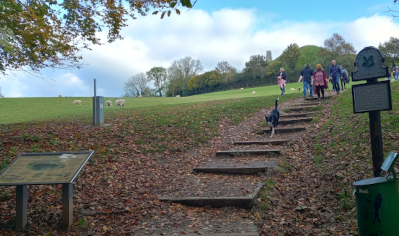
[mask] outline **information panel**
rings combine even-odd
[[[95,151],[83,151],[81,152],[46,153],[27,153],[19,155],[5,170],[0,173],[0,185],[31,185],[54,184],[72,183],[79,172]]]
[[[390,85],[390,81],[382,81],[382,82],[362,84],[360,85],[352,85],[353,105],[354,113],[362,113],[371,111],[375,111],[392,110],[391,95]]]

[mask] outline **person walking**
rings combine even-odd
[[[394,71],[394,76],[395,80],[398,80],[399,78],[399,68],[395,68],[397,69]]]
[[[317,64],[316,69],[316,70],[313,75],[313,79],[312,83],[314,87],[315,85],[315,93],[317,93],[318,97],[318,101],[320,101],[320,91],[322,95],[322,99],[324,99],[324,89],[328,89],[328,85],[325,72],[322,68],[320,64]]]
[[[337,65],[335,59],[334,61],[333,59],[332,64],[329,69],[329,79],[331,79],[333,84],[333,90],[334,88],[338,95],[340,91],[339,82],[341,75],[341,71],[339,66]]]
[[[286,73],[284,69],[285,68],[280,68],[280,71],[279,76],[281,76],[281,78],[282,78],[284,82],[284,86],[283,86],[281,95],[285,95],[286,79]]]
[[[312,81],[314,72],[312,68],[311,68],[309,64],[307,64],[303,70],[301,72],[301,74],[300,74],[303,79],[303,90],[304,98],[306,98],[307,90],[309,86],[309,93],[310,97],[313,97],[313,90]]]
[[[341,86],[342,90],[346,90],[346,83],[348,79],[349,78],[348,73],[346,70],[346,68],[345,70],[341,64],[340,68],[341,72]]]

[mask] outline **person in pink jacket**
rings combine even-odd
[[[324,98],[324,89],[327,89],[328,87],[328,83],[327,83],[325,71],[323,70],[322,69],[320,64],[317,64],[316,69],[313,74],[313,80],[314,92],[317,93],[318,97],[318,101],[320,101],[320,92],[321,90],[322,98],[323,100]]]

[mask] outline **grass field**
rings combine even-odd
[[[52,98],[4,98],[0,99],[0,110],[1,108],[0,124],[5,124],[44,120],[60,117],[74,117],[78,118],[85,117],[89,117],[92,113],[92,97],[54,97]],[[261,97],[275,95],[282,93],[277,85],[233,90],[218,92],[204,94],[187,97],[183,97],[179,99],[168,97],[125,98],[126,102],[125,109],[147,109],[151,107],[168,106],[172,106],[182,104],[189,104],[228,99],[255,97]],[[300,86],[302,90],[302,83],[289,83],[286,88],[287,94],[291,94],[291,88],[295,88],[295,93],[299,95],[303,93],[297,91]],[[119,112],[115,105],[114,98],[105,97],[103,101],[110,100],[114,103],[114,108],[105,108],[105,114]],[[82,105],[72,105],[73,101],[77,99],[82,100]],[[255,95],[251,94],[253,90],[257,93]]]

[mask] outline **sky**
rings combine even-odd
[[[180,16],[174,14],[161,20],[158,15],[150,15],[126,22],[129,26],[123,29],[121,33],[124,38],[113,43],[106,43],[106,35],[102,32],[97,33],[105,45],[93,46],[91,51],[85,50],[80,53],[87,66],[79,70],[54,70],[46,69],[41,71],[46,81],[20,73],[10,74],[6,78],[0,77],[1,92],[6,97],[55,97],[61,96],[88,97],[93,96],[93,78],[97,79],[97,96],[118,97],[123,95],[124,82],[131,76],[159,66],[168,67],[176,60],[188,56],[201,61],[204,67],[204,72],[213,70],[219,61],[227,61],[241,71],[251,55],[264,54],[270,49],[274,58],[278,57],[289,44],[296,43],[300,46],[309,45],[323,46],[323,41],[337,32],[353,44],[357,52],[368,45],[378,47],[379,43],[388,41],[390,37],[399,35],[399,19],[393,20],[392,14],[388,12],[388,6],[399,11],[399,5],[393,5],[393,1],[373,1],[369,0],[355,1],[340,0],[328,1],[308,1],[288,0],[284,1],[268,0],[198,0],[194,8],[188,11],[184,8]]]

